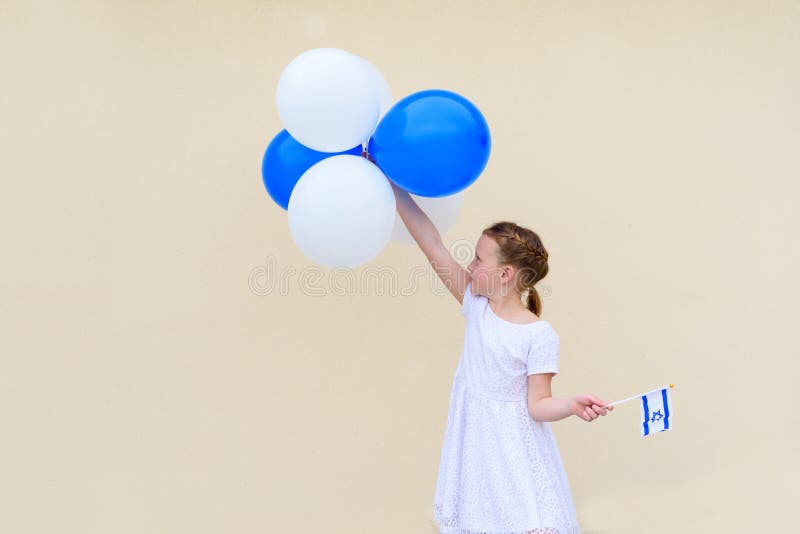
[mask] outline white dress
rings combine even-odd
[[[471,284],[464,294],[462,313],[467,319],[464,345],[453,382],[435,492],[433,519],[442,534],[581,534],[570,489],[555,438],[548,423],[533,421],[527,410],[527,376],[533,373],[558,373],[559,336],[549,322],[541,320],[526,324],[513,323],[500,318],[490,309],[488,298],[471,294]]]

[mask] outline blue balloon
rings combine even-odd
[[[369,144],[369,152],[386,176],[403,189],[418,196],[433,197],[449,196],[466,188],[476,180],[486,166],[490,154],[491,140],[487,122],[479,110],[467,99],[453,92],[442,90],[424,90],[410,95],[397,102],[380,121]]]
[[[312,166],[318,162],[329,157],[340,154],[348,154],[361,155],[362,151],[361,145],[347,151],[335,153],[318,152],[307,147],[296,140],[284,129],[274,137],[266,149],[262,162],[262,180],[268,193],[275,202],[285,210],[289,209],[288,204],[291,193],[300,177]]]

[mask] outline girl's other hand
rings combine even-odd
[[[601,415],[604,416],[610,411],[614,409],[614,406],[604,407],[606,402],[590,394],[584,394],[571,397],[570,402],[570,409],[571,413],[589,422],[594,420]]]

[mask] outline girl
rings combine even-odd
[[[590,422],[609,413],[601,399],[588,394],[560,398],[551,396],[551,379],[558,371],[559,338],[552,324],[539,318],[542,305],[534,285],[548,273],[548,254],[536,233],[511,222],[499,222],[485,229],[477,241],[475,257],[465,271],[445,247],[435,226],[409,195],[392,182],[400,217],[436,272],[459,303],[467,322],[464,345],[451,389],[449,409],[435,492],[433,520],[444,534],[580,534],[570,490],[556,441],[548,423],[574,415]],[[527,290],[526,305],[520,299]]]

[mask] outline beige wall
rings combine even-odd
[[[674,430],[640,439],[636,402],[590,425],[576,418],[553,423],[585,534],[787,531],[794,527],[800,420],[792,392],[798,378],[798,177],[800,173],[800,2],[778,2],[179,2],[2,2],[0,8],[3,275],[0,284],[1,531],[19,533],[433,533],[432,502],[453,374],[460,354],[465,320],[438,280],[408,281],[426,262],[418,248],[391,243],[372,263],[349,273],[356,287],[345,295],[331,294],[329,269],[315,267],[291,242],[285,212],[269,199],[260,180],[260,159],[269,140],[281,129],[273,97],[281,70],[297,53],[320,46],[340,47],[370,59],[388,79],[396,98],[427,88],[446,88],[470,98],[485,114],[493,135],[492,157],[482,177],[466,191],[460,220],[444,237],[449,244],[474,240],[489,223],[508,218],[538,231],[550,253],[550,275],[542,282],[544,315],[561,334],[561,374],[553,381],[556,396],[592,391],[610,402],[673,381]],[[360,278],[379,267],[396,276],[400,288],[381,295]],[[265,274],[288,277],[285,289],[265,287]],[[299,277],[321,273],[316,296]]]

